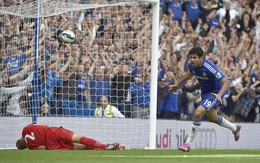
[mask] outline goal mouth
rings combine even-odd
[[[94,138],[105,143],[112,143],[118,141],[128,149],[135,148],[145,148],[149,143],[151,74],[158,74],[152,71],[151,64],[152,49],[156,46],[152,46],[152,22],[153,12],[152,5],[158,0],[100,0],[96,1],[72,0],[61,0],[57,1],[47,0],[34,1],[28,0],[23,3],[5,1],[0,8],[1,36],[5,36],[0,40],[1,52],[7,57],[3,59],[2,72],[3,77],[1,85],[2,93],[1,123],[3,124],[0,128],[4,130],[8,126],[5,139],[3,133],[0,139],[1,143],[0,148],[13,148],[16,140],[21,137],[22,128],[30,123],[43,123],[53,126],[63,126],[79,134]],[[71,30],[75,35],[75,40],[71,43],[65,43],[61,38],[61,33],[66,30]]]

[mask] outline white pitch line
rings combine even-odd
[[[216,155],[212,154],[210,155],[171,155],[167,155],[149,156],[139,156],[115,155],[93,155],[90,157],[100,157],[123,158],[251,158],[260,159],[260,154],[220,154]]]

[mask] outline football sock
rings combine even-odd
[[[104,149],[108,146],[107,145],[97,141],[93,139],[89,138],[83,136],[83,137],[80,138],[80,143],[85,145],[87,147],[84,149]]]
[[[187,142],[190,146],[192,144],[195,137],[200,130],[201,121],[194,121],[191,127],[191,130],[189,135],[186,141],[186,144]]]
[[[235,132],[236,130],[236,125],[235,125],[227,120],[223,117],[219,115],[218,117],[218,121],[216,123],[220,126],[227,128],[229,128],[229,129],[233,131],[231,132]]]

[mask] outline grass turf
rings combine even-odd
[[[48,150],[44,151],[20,150],[0,150],[0,163],[48,163],[46,162],[55,163],[87,163],[85,162],[94,163],[115,163],[119,162],[128,163],[168,163],[172,162],[183,163],[260,163],[260,150],[193,150],[188,153],[184,153],[177,150],[137,150],[115,151],[75,151],[68,151]]]

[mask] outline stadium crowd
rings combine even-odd
[[[40,29],[38,69],[39,87],[31,87],[33,78],[34,65],[35,19],[4,14],[0,14],[0,56],[0,73],[1,115],[8,115],[23,116],[31,114],[32,104],[32,95],[35,91],[39,92],[39,98],[40,108],[37,113],[53,116],[72,116],[65,111],[73,104],[80,110],[87,108],[94,109],[99,109],[104,105],[99,105],[103,96],[107,97],[109,104],[104,106],[105,113],[101,112],[98,117],[115,117],[113,109],[106,106],[112,106],[119,110],[125,118],[149,118],[150,90],[150,73],[152,26],[152,14],[151,5],[134,3],[130,5],[113,6],[69,12],[59,15],[40,18]],[[225,99],[218,109],[220,114],[230,121],[237,122],[259,122],[260,90],[260,68],[259,64],[260,32],[260,0],[160,0],[159,50],[158,87],[157,117],[163,119],[192,119],[192,113],[200,101],[199,85],[195,78],[187,82],[176,92],[167,92],[168,86],[176,82],[188,69],[188,50],[195,46],[200,46],[204,51],[205,57],[218,66],[231,82],[230,89],[225,95]],[[76,40],[71,44],[65,44],[60,40],[60,33],[66,29],[70,29],[76,34]],[[20,0],[7,5],[19,5],[29,3],[33,0]],[[5,7],[4,0],[0,6]],[[79,1],[84,4],[88,1]],[[116,2],[112,0],[108,3]]]

